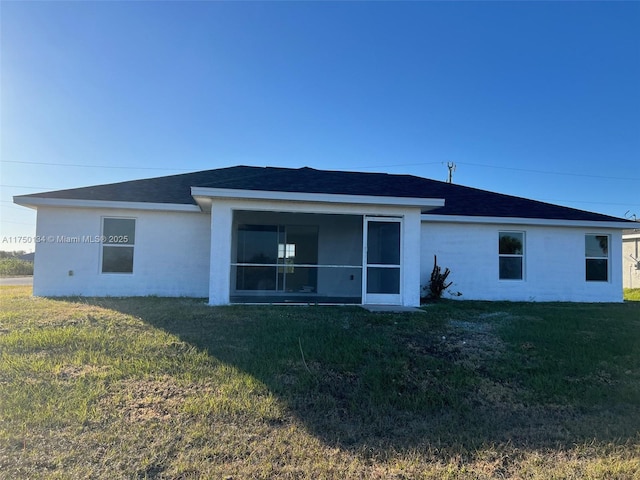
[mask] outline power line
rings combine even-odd
[[[146,167],[119,166],[107,165],[94,165],[72,164],[63,163],[43,162],[31,162],[23,161],[3,160],[1,163],[27,164],[28,165],[41,165],[54,166],[75,167],[88,168],[115,169],[138,170],[176,171],[192,171],[192,169],[174,168]]]
[[[572,200],[550,199],[540,198],[539,201],[550,202],[576,203],[591,204],[607,205],[624,206],[640,206],[640,204],[634,204],[619,202],[604,202],[592,201]]]
[[[101,165],[71,164],[67,163],[43,162],[16,161],[14,160],[2,160],[0,163],[8,163],[32,165],[61,166],[71,167],[92,168],[128,169],[129,170],[150,170],[173,171],[180,171],[189,172],[198,170],[200,168],[192,168],[188,169],[182,168],[141,167],[125,166]],[[412,163],[392,164],[367,166],[359,167],[359,169],[368,169],[383,168],[398,167],[411,166],[434,165],[443,163],[438,161],[439,162],[422,162]]]
[[[507,167],[492,165],[474,163],[464,162],[457,162],[460,164],[490,168],[525,172],[530,173],[534,173],[554,175],[584,177],[602,179],[623,180],[640,181],[640,178],[597,175],[577,173],[547,171],[541,170],[517,168],[513,167]]]
[[[0,187],[9,188],[15,188],[30,189],[37,190],[41,189],[52,190],[57,188],[55,187],[42,187],[26,186],[10,185],[4,184],[0,184]]]
[[[415,166],[438,165],[444,163],[440,161],[435,162],[420,162],[414,163],[392,164],[384,165],[362,166],[358,167],[359,170],[368,170],[380,168],[387,168],[400,167],[411,166]]]
[[[553,175],[583,177],[601,179],[621,180],[640,181],[640,178],[634,177],[624,177],[587,174],[568,172],[563,172],[543,170],[519,168],[468,162],[457,162],[457,164],[489,168],[542,174]],[[368,170],[380,168],[387,168],[411,166],[445,165],[445,161],[441,161],[437,162],[422,162],[398,164],[377,165],[369,166],[361,166],[357,169],[364,170]]]
[[[551,175],[570,176],[617,180],[625,180],[640,181],[640,178],[634,177],[628,177],[608,176],[568,172],[562,172],[501,166],[469,162],[458,162],[458,164],[488,168],[508,170]],[[191,172],[198,169],[147,167],[121,166],[105,165],[93,165],[73,164],[49,162],[35,162],[8,160],[2,160],[0,163],[8,163],[32,165],[60,166],[67,167],[90,168],[113,169],[138,170],[173,171]],[[358,169],[367,170],[381,168],[387,168],[411,166],[424,166],[429,165],[444,164],[444,162],[416,162],[414,163],[390,164],[382,165],[362,166]]]

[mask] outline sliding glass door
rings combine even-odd
[[[318,240],[318,230],[317,226],[297,225],[238,225],[236,252],[236,291],[293,292],[314,293],[317,289]]]

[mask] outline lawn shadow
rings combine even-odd
[[[356,307],[297,307],[251,306],[210,307],[203,302],[187,299],[85,299],[81,301],[135,316],[150,325],[174,335],[219,361],[234,366],[262,382],[312,434],[327,445],[377,454],[386,450],[404,451],[425,447],[453,455],[477,450],[484,446],[507,444],[515,448],[542,449],[562,446],[568,448],[585,441],[624,443],[636,439],[640,424],[637,405],[633,406],[634,420],[623,405],[614,405],[609,409],[535,401],[516,379],[505,375],[499,364],[515,360],[492,330],[490,322],[443,321],[424,314],[373,314]]]

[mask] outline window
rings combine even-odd
[[[597,281],[608,282],[608,257],[609,235],[592,235],[590,234],[585,236],[585,263],[586,281]]]
[[[135,237],[135,219],[117,218],[103,218],[102,241],[102,273],[133,273],[133,264]]]
[[[524,232],[499,232],[499,278],[502,280],[523,280],[524,237]]]

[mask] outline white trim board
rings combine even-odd
[[[266,200],[286,202],[303,202],[326,203],[372,205],[407,207],[418,207],[425,211],[444,206],[446,200],[437,198],[398,197],[380,196],[333,194],[298,192],[265,191],[259,190],[242,190],[218,188],[192,187],[191,193],[195,200],[216,198],[252,200]]]
[[[162,203],[140,202],[131,202],[92,200],[66,199],[34,197],[23,198],[19,197],[14,197],[14,203],[23,206],[36,209],[40,206],[53,207],[95,208],[122,209],[159,211],[174,211],[183,212],[202,213],[200,207],[196,205]]]
[[[558,226],[565,227],[581,227],[598,228],[625,229],[629,228],[628,223],[621,221],[620,222],[577,220],[551,219],[530,218],[516,217],[493,217],[473,216],[451,215],[421,214],[421,221],[424,223],[464,223],[487,224],[512,225]]]

